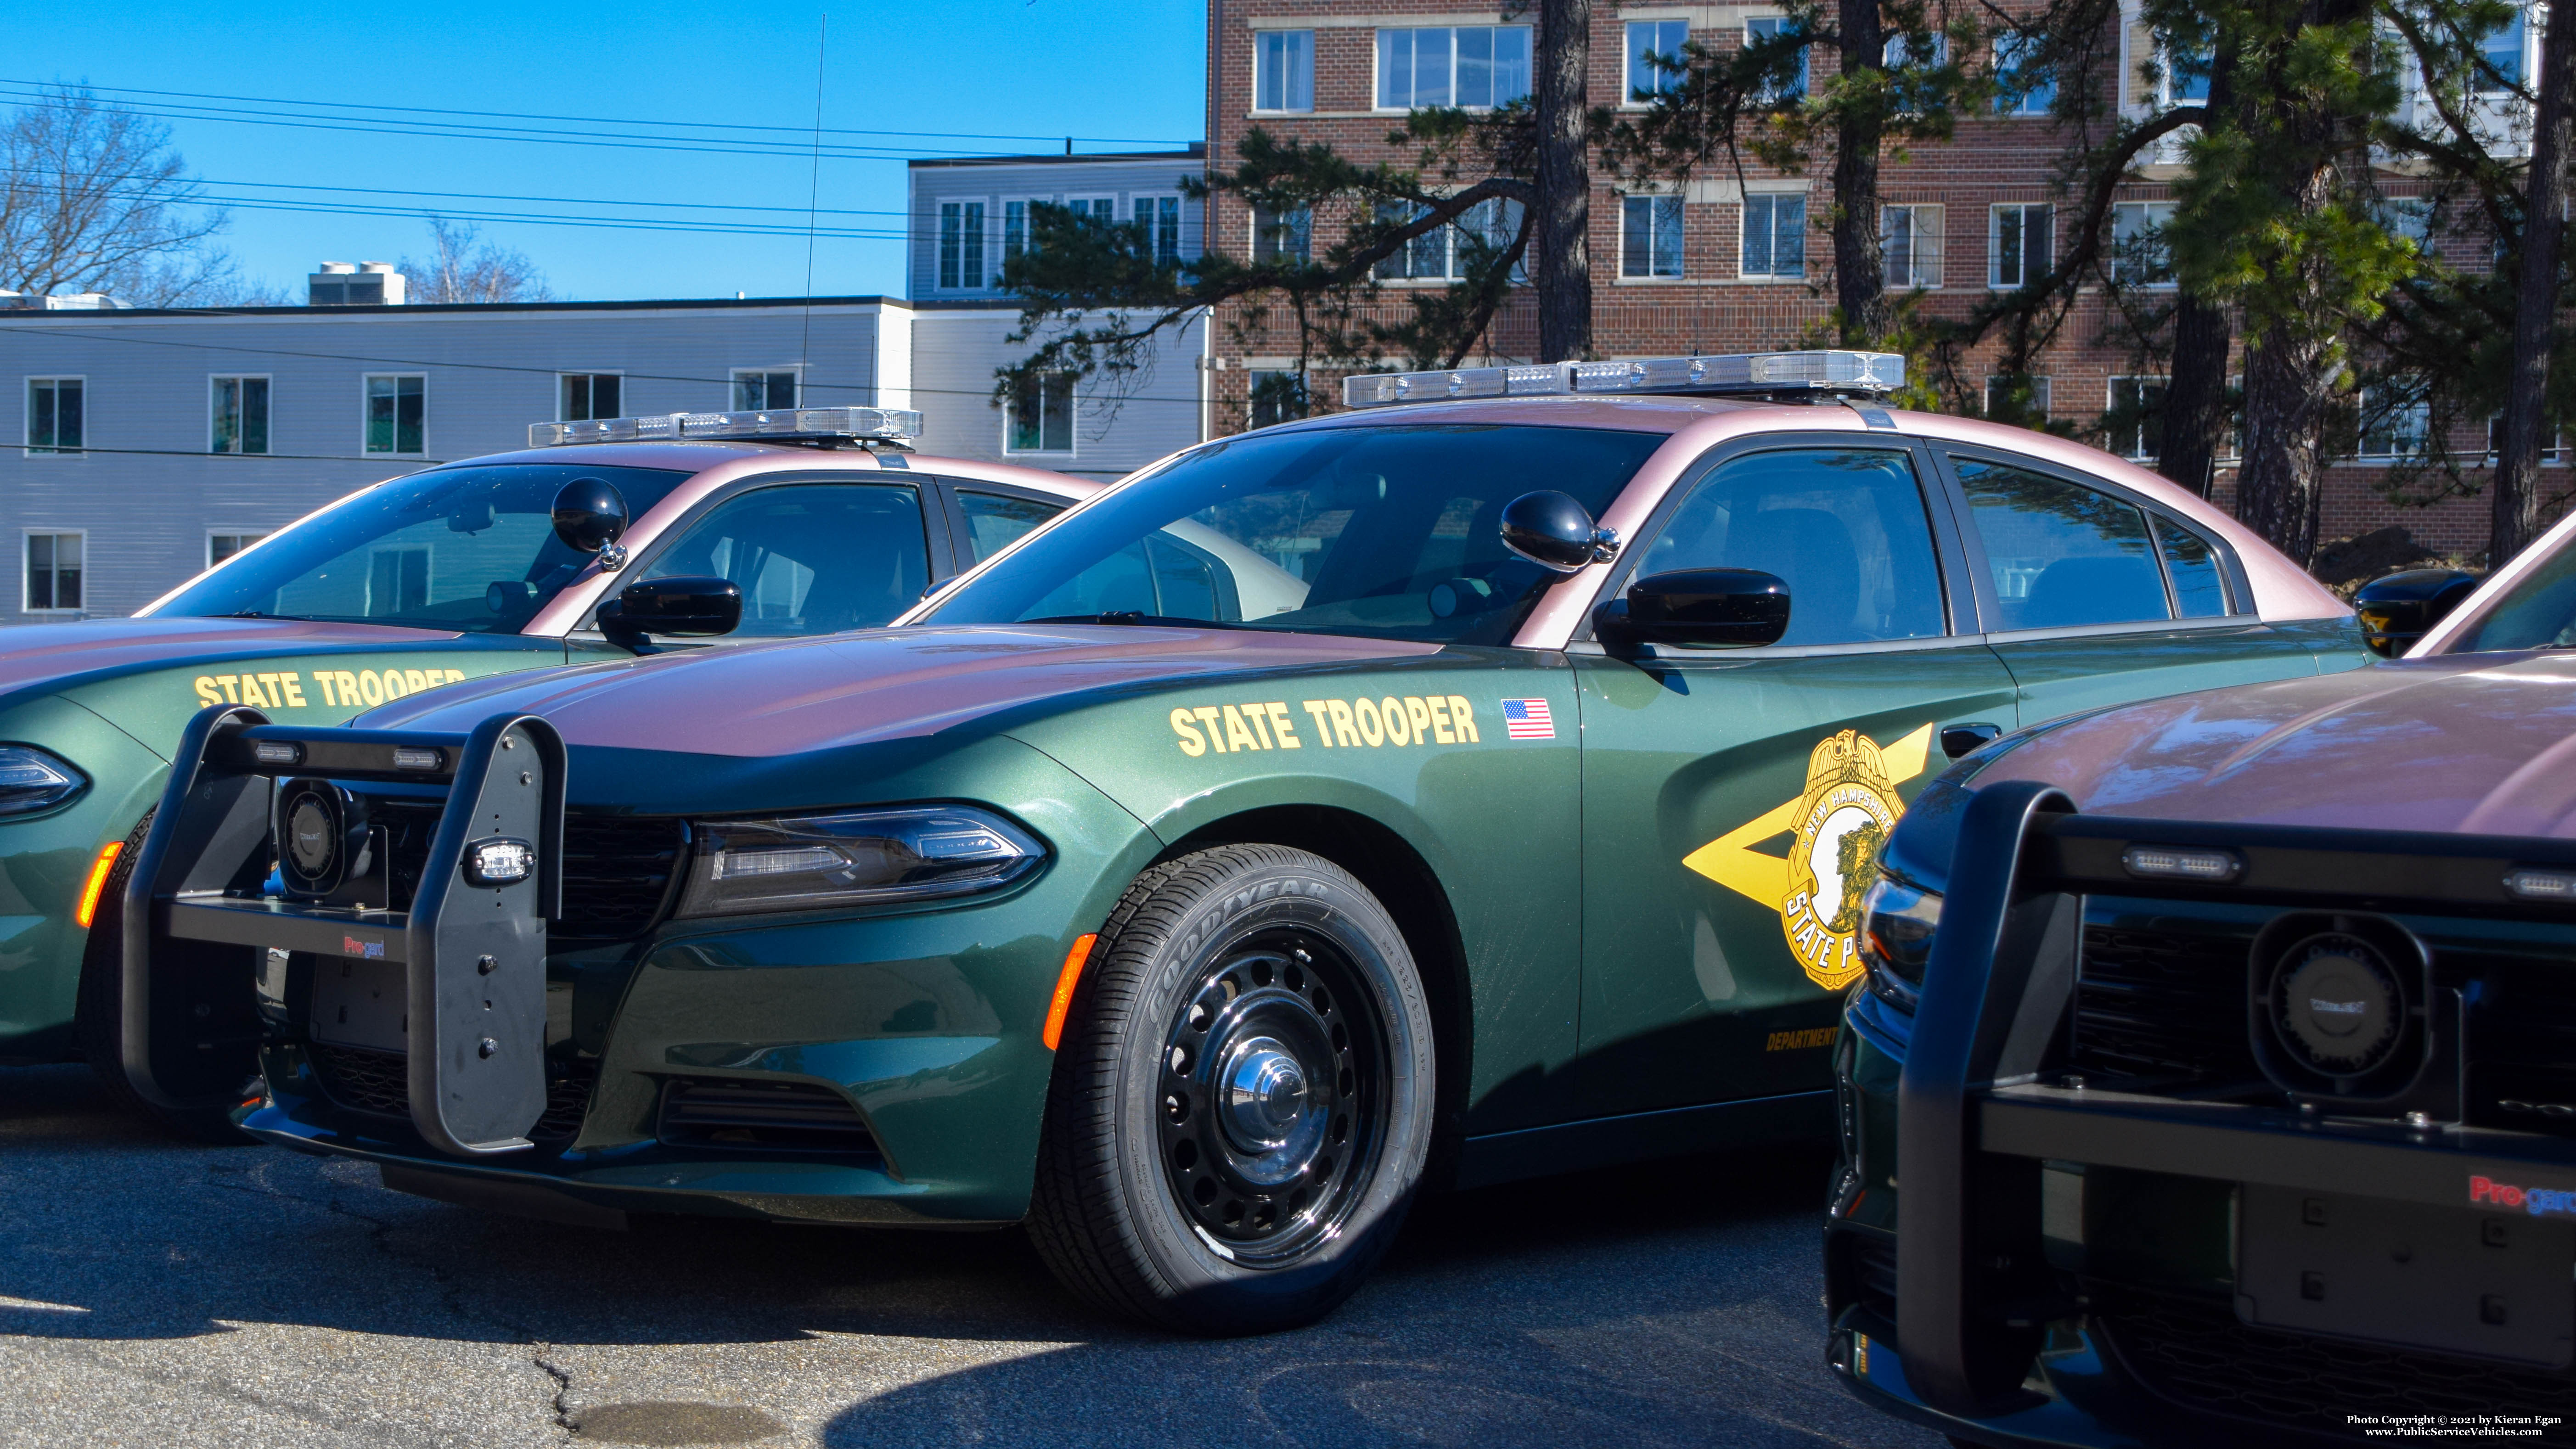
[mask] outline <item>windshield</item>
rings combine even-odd
[[[2451,652],[2473,652],[2576,647],[2576,548],[2563,547],[2508,590],[2451,647]]]
[[[1425,424],[1356,426],[1241,437],[1211,445],[1070,515],[935,606],[925,621],[942,623],[1171,622],[1467,644],[1505,643],[1553,575],[1505,550],[1498,517],[1508,502],[1535,489],[1571,494],[1597,517],[1667,435],[1548,427]]]
[[[566,463],[437,469],[396,480],[359,494],[229,560],[154,611],[160,615],[276,617],[389,625],[469,633],[515,633],[563,588],[592,556],[574,551],[554,536],[551,503],[566,483],[583,478],[603,479],[620,491],[631,519],[642,515],[688,476],[686,472]]]

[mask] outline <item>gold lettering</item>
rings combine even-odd
[[[1279,747],[1288,749],[1301,748],[1302,742],[1295,733],[1292,721],[1284,702],[1269,702],[1262,706],[1269,719],[1274,737]]]
[[[1170,714],[1170,721],[1179,738],[1179,747],[1185,755],[1196,757],[1204,755],[1207,749],[1206,743],[1197,732],[1191,710],[1187,707],[1175,707]]]
[[[268,707],[269,701],[258,685],[261,675],[246,673],[238,676],[240,697],[239,702],[244,705],[263,708]]]
[[[1335,699],[1326,701],[1332,720],[1334,738],[1340,747],[1358,747],[1362,742],[1355,722],[1354,711],[1347,701]]]
[[[1357,701],[1355,708],[1359,733],[1369,746],[1382,745],[1387,737],[1387,731],[1376,704],[1365,697]]]
[[[238,675],[213,676],[215,684],[221,688],[226,702],[240,703],[235,687]]]
[[[1410,737],[1416,743],[1428,743],[1431,737],[1428,732],[1432,720],[1426,701],[1421,697],[1408,696],[1403,701],[1410,724]]]
[[[215,687],[211,676],[197,676],[193,682],[201,706],[209,706],[222,703],[223,699]]]
[[[383,683],[379,675],[372,671],[360,671],[357,675],[358,697],[366,705],[371,707],[383,703],[386,698]]]
[[[1264,706],[1259,703],[1248,703],[1240,707],[1259,742],[1260,748],[1269,749],[1275,747],[1268,732]]]
[[[350,671],[336,671],[336,676],[339,686],[339,703],[342,708],[361,704],[362,697],[357,675]]]
[[[427,673],[419,669],[409,669],[404,671],[405,693],[418,692],[431,686],[433,681]]]
[[[314,678],[316,686],[321,692],[325,706],[336,706],[337,702],[334,689],[335,679],[334,671],[316,669]]]
[[[1326,747],[1333,747],[1331,727],[1331,705],[1337,702],[1320,700],[1306,700],[1301,703],[1313,718],[1320,739]]]
[[[1415,742],[1403,703],[1398,697],[1384,697],[1378,701],[1378,711],[1382,720],[1382,727],[1389,743],[1395,745],[1408,745]]]
[[[1448,701],[1451,714],[1452,726],[1461,742],[1478,743],[1479,739],[1469,702],[1465,697],[1449,696]]]
[[[1230,752],[1230,747],[1219,735],[1220,711],[1215,707],[1199,707],[1193,710],[1194,717],[1205,723],[1209,744],[1219,752]]]
[[[279,677],[285,694],[287,707],[306,708],[308,704],[302,689],[302,677],[300,672],[286,672]]]
[[[462,670],[450,669],[445,672],[446,683],[455,683],[464,681],[467,676]]]
[[[1257,750],[1265,747],[1254,736],[1241,716],[1236,706],[1228,705],[1222,708],[1222,716],[1225,727],[1228,750],[1247,749]]]

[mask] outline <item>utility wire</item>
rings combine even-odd
[[[802,398],[804,372],[809,362],[813,290],[812,284],[816,244],[816,220],[819,195],[823,102],[828,35],[828,15],[821,14],[818,43],[812,164],[809,174],[809,198],[803,320],[795,387]]]

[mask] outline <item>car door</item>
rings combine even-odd
[[[2016,725],[2025,726],[2086,709],[2173,693],[2317,672],[2315,634],[2269,626],[2253,613],[2241,566],[2224,544],[2155,509],[2151,501],[2103,480],[1995,450],[1936,444],[1932,450],[1954,482],[1980,611],[1990,622],[1990,642],[2017,682]]]
[[[1783,578],[1791,596],[1789,631],[1777,645],[1738,649],[1643,646],[1625,658],[1594,647],[1575,652],[1582,728],[1583,939],[1580,1100],[1587,1115],[1625,1114],[1826,1088],[1839,993],[1861,971],[1854,949],[1857,904],[1874,875],[1874,845],[1942,764],[1941,726],[2010,721],[2014,681],[1981,639],[1946,501],[1921,448],[1900,438],[1838,436],[1766,436],[1713,453],[1623,559],[1626,579],[1683,568],[1755,568]]]
[[[639,564],[635,579],[706,575],[731,580],[743,590],[742,623],[727,639],[739,642],[805,636],[882,626],[917,601],[930,582],[932,554],[921,489],[912,482],[851,482],[836,478],[787,481],[754,488],[720,499]]]

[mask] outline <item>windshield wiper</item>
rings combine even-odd
[[[1191,628],[1240,629],[1251,627],[1241,623],[1144,614],[1132,611],[1113,611],[1095,614],[1055,616],[1019,621],[1034,624],[1050,624],[1059,623],[1127,626],[1132,625]]]

